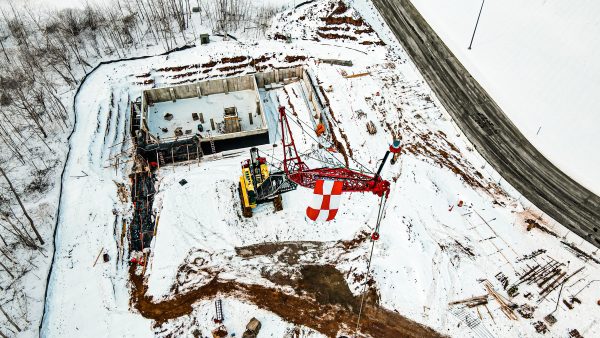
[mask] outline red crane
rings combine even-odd
[[[324,168],[311,169],[304,163],[298,154],[293,137],[290,130],[285,107],[281,106],[279,109],[282,134],[282,143],[284,155],[283,164],[284,171],[290,180],[301,186],[313,189],[318,179],[333,180],[343,182],[342,192],[371,192],[378,196],[387,198],[390,191],[390,185],[389,181],[382,179],[380,174],[390,152],[395,154],[400,152],[399,142],[395,142],[386,153],[382,162],[376,174],[372,176],[346,168]],[[289,141],[285,138],[289,136]]]

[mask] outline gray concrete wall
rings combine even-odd
[[[156,102],[170,101],[174,99],[181,99],[228,92],[234,91],[249,90],[255,89],[254,79],[252,75],[244,75],[242,76],[220,79],[207,80],[195,83],[152,89],[144,91],[144,100],[146,104],[150,104]]]
[[[296,77],[302,79],[304,66],[297,66],[295,67],[285,68],[279,69],[275,69],[271,71],[264,72],[260,72],[255,74],[257,84],[259,88],[263,88],[267,85],[274,83],[282,82],[284,79]]]
[[[260,122],[264,127],[256,130],[214,136],[215,140],[227,139],[255,135],[263,133],[269,128],[266,120],[264,106],[257,89],[270,84],[284,81],[285,79],[296,78],[303,79],[306,73],[303,66],[297,66],[295,67],[276,69],[271,71],[233,77],[222,79],[216,79],[206,80],[195,83],[167,87],[157,88],[147,90],[142,93],[142,122],[141,129],[147,132],[148,105],[157,102],[171,101],[174,99],[183,99],[207,95],[245,90],[254,90],[257,113],[260,113]],[[319,93],[313,93],[312,87],[308,82],[307,87],[311,93],[311,101],[315,106],[315,110],[319,112],[322,108],[314,101],[314,97]],[[160,141],[155,139],[148,139],[148,143],[156,143]],[[168,142],[173,140],[167,139],[161,139],[160,142]],[[186,137],[184,136],[178,138],[181,139]]]

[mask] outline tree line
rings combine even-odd
[[[6,7],[0,7],[0,149],[0,266],[0,324],[0,337],[11,336],[26,327],[28,314],[26,288],[17,287],[21,278],[29,272],[36,270],[36,254],[48,255],[43,246],[49,239],[44,239],[37,226],[42,222],[40,214],[30,215],[26,207],[29,192],[44,193],[50,184],[45,181],[59,160],[54,147],[64,140],[72,126],[70,119],[72,95],[84,74],[90,71],[99,60],[121,58],[151,46],[158,46],[159,51],[165,51],[197,40],[206,29],[224,35],[250,31],[257,36],[265,33],[279,8],[247,0],[114,0],[106,3],[88,3],[79,9],[41,10],[26,6],[17,7],[11,3]],[[33,172],[29,177],[18,177],[28,172]],[[20,166],[28,169],[16,172]]]

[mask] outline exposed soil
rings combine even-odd
[[[330,15],[340,15],[346,12],[348,9],[346,5],[342,0],[338,1],[337,5]]]
[[[386,45],[383,41],[379,40],[381,41],[364,41],[360,42],[360,44],[365,45],[377,45],[384,46]]]
[[[237,65],[235,65],[222,67],[218,68],[219,71],[224,72],[228,72],[234,70],[246,68],[249,64],[250,63],[241,63]]]
[[[200,300],[211,299],[217,296],[231,296],[251,302],[258,306],[274,313],[289,322],[309,327],[330,337],[336,337],[340,331],[347,331],[355,325],[357,318],[357,314],[349,310],[343,305],[330,303],[349,301],[349,291],[338,291],[340,282],[339,277],[323,277],[321,273],[331,268],[313,267],[306,268],[304,283],[310,288],[311,282],[324,287],[325,291],[319,289],[319,301],[312,296],[299,296],[287,294],[282,291],[258,285],[249,285],[228,281],[220,281],[216,278],[207,284],[184,294],[177,294],[171,299],[155,303],[151,297],[145,295],[145,288],[143,277],[135,274],[135,265],[129,269],[132,284],[131,305],[139,311],[142,316],[155,320],[157,326],[169,320],[190,314],[194,303]],[[363,308],[363,315],[361,321],[361,333],[374,337],[442,337],[442,335],[431,329],[410,320],[394,312],[368,304]]]
[[[536,221],[536,220],[530,218],[525,220],[525,222],[527,225],[527,231],[532,231],[530,230],[536,228],[542,231],[555,237],[559,236],[554,232],[550,230]]]
[[[302,55],[289,55],[284,58],[284,62],[291,63],[299,61],[302,61],[306,60],[307,57]]]
[[[316,34],[320,37],[326,39],[339,40],[347,40],[356,41],[357,39],[356,37],[348,35],[343,34],[327,33],[317,32]]]
[[[324,26],[322,27],[318,27],[317,30],[322,31],[349,31],[350,29],[350,27],[346,27],[328,26]]]
[[[372,33],[375,31],[370,27],[369,27],[365,29],[357,29],[353,32],[356,34],[367,34]]]
[[[310,250],[322,250],[323,246],[323,242],[306,241],[304,242],[269,242],[251,245],[252,246],[238,247],[235,249],[238,256],[245,258],[251,258],[257,256],[266,256],[277,257],[280,262],[283,262],[289,265],[297,264],[301,252],[306,252]]]
[[[225,57],[221,59],[221,63],[225,64],[226,63],[239,63],[244,61],[248,59],[247,58],[246,56],[236,56],[238,57],[233,57],[229,58]]]
[[[212,67],[216,66],[217,62],[215,61],[212,61],[202,64],[202,67],[205,68],[214,68]]]

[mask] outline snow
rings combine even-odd
[[[415,6],[436,32],[468,70],[491,95],[507,115],[531,143],[564,172],[596,194],[600,194],[600,154],[597,150],[600,146],[600,139],[596,135],[600,124],[600,77],[600,39],[600,2],[591,0],[580,1],[575,4],[565,1],[530,0],[487,1],[484,6],[471,51],[467,49],[481,4],[481,0],[411,0]]]
[[[389,46],[363,45],[348,41],[262,41],[252,44],[217,42],[168,55],[101,66],[84,84],[75,104],[77,121],[65,174],[54,267],[48,288],[47,311],[41,335],[50,337],[91,336],[147,337],[160,334],[149,319],[145,319],[129,306],[128,263],[120,238],[123,221],[131,217],[131,204],[119,201],[114,182],[128,184],[129,155],[123,156],[118,168],[111,167],[113,157],[131,147],[127,130],[129,101],[149,87],[138,83],[135,77],[163,67],[210,61],[242,54],[257,58],[267,53],[280,56],[273,60],[271,67],[291,66],[281,60],[287,55],[308,55],[304,65],[312,70],[327,92],[333,114],[329,133],[334,133],[347,150],[352,150],[351,166],[377,167],[394,134],[401,134],[405,151],[396,165],[386,164],[382,176],[393,184],[381,227],[381,239],[375,244],[371,269],[383,306],[453,337],[476,336],[447,303],[484,293],[480,279],[488,279],[500,293],[506,294],[496,276],[501,272],[513,282],[518,281],[517,273],[550,257],[565,263],[569,273],[584,266],[583,280],[565,284],[562,298],[576,293],[586,282],[600,278],[598,266],[567,251],[560,241],[574,242],[588,253],[595,249],[541,213],[498,176],[458,130],[370,4],[364,0],[351,2]],[[283,195],[284,211],[276,212],[271,204],[258,205],[252,218],[242,219],[237,192],[241,161],[249,156],[247,148],[194,162],[161,167],[157,173],[159,182],[154,207],[160,216],[146,275],[147,295],[158,301],[172,296],[171,287],[175,285],[187,290],[207,284],[212,277],[209,273],[188,274],[179,268],[194,266],[198,260],[207,271],[218,271],[218,278],[293,292],[289,286],[281,286],[265,277],[265,273],[297,269],[302,264],[333,264],[343,274],[354,296],[361,294],[371,244],[370,240],[345,251],[338,241],[355,239],[360,232],[372,233],[376,221],[378,197],[368,194],[343,194],[339,212],[334,221],[326,223],[308,221],[304,213],[313,193],[304,187]],[[311,157],[306,162],[313,169],[321,164],[317,159],[330,156],[313,141],[311,110],[306,105],[303,85],[295,83],[261,93],[272,143],[278,142],[281,132],[277,126],[276,107],[283,104],[290,112],[289,123],[300,153]],[[225,324],[238,335],[252,315],[263,321],[264,336],[282,337],[293,326],[272,313],[237,298],[224,297]],[[584,301],[570,311],[559,302],[558,321],[551,329],[552,336],[566,335],[568,329],[577,328],[585,336],[600,336],[600,326],[594,318],[596,289],[585,289],[578,297]],[[273,255],[241,256],[235,250],[241,246],[282,241],[310,241],[317,249],[300,254],[297,265],[288,266]],[[492,299],[488,306],[495,319],[483,315],[482,324],[496,336],[537,337],[531,320],[509,321]],[[213,301],[200,300],[193,305],[193,313],[163,324],[167,330],[196,326],[210,331]],[[540,303],[522,297],[526,291],[539,292],[536,285],[524,285],[514,302],[537,306],[534,320],[539,320],[552,311],[559,300],[556,292]],[[557,234],[557,238],[535,229],[526,231],[523,218],[532,217]],[[281,147],[260,146],[263,155],[276,165],[281,158]],[[319,62],[317,58],[340,58],[353,60],[354,67],[338,67]],[[318,21],[305,20],[304,26],[291,29],[294,38],[322,24]],[[175,81],[173,74],[152,72],[162,85]],[[92,265],[101,248],[111,256],[110,262]],[[300,10],[326,12],[328,2],[320,2]],[[370,75],[352,79],[343,78],[342,71],[353,74],[369,71]],[[377,126],[377,134],[371,136],[364,126],[370,120]],[[546,254],[530,260],[523,257],[543,248]],[[274,25],[276,29],[287,25],[283,14]],[[306,329],[306,337],[320,336]],[[178,183],[182,178],[189,182],[183,186]]]
[[[57,228],[54,269],[49,282],[46,304],[47,311],[40,336],[102,336],[106,335],[149,336],[152,332],[148,321],[128,311],[129,301],[126,268],[117,264],[118,251],[115,232],[121,227],[113,223],[117,220],[112,211],[118,204],[113,179],[124,179],[121,175],[115,176],[114,171],[103,167],[111,155],[120,150],[116,147],[107,148],[124,140],[125,136],[121,131],[126,128],[127,92],[119,92],[117,110],[113,113],[121,115],[118,119],[99,118],[109,113],[110,86],[102,86],[102,79],[118,77],[119,66],[105,67],[92,74],[87,82],[83,84],[76,103],[77,124],[71,140],[71,152],[66,165],[59,224]],[[109,263],[100,262],[93,267],[95,258],[102,249],[112,257]],[[84,107],[92,107],[97,114],[91,114]],[[86,172],[86,177],[77,177]]]
[[[222,324],[226,327],[230,337],[241,337],[246,328],[246,326],[252,318],[258,319],[261,323],[261,328],[258,337],[273,337],[324,338],[325,336],[302,326],[299,331],[300,335],[296,336],[291,334],[296,327],[292,324],[288,323],[266,311],[252,304],[229,297],[221,299],[223,308],[223,314],[224,320]],[[201,301],[196,304],[192,317],[195,322],[191,326],[200,331],[206,337],[210,336],[210,332],[215,326],[213,319],[215,316],[215,304],[211,301]],[[185,327],[190,318],[185,318],[175,323]]]
[[[204,132],[200,133],[203,137],[208,137],[209,130],[214,135],[219,130],[211,131],[211,126],[210,120],[214,119],[215,125],[223,122],[223,116],[225,108],[236,107],[242,131],[247,131],[264,128],[261,117],[256,112],[258,93],[254,90],[243,90],[226,94],[222,93],[193,98],[179,99],[175,102],[169,101],[155,103],[148,108],[148,124],[149,132],[162,138],[175,137],[174,132],[177,127],[181,127],[183,132],[190,129],[192,134],[197,133],[200,121],[194,121],[192,117],[192,113],[201,113],[205,116],[202,125]],[[169,121],[163,117],[168,113],[172,114],[173,118]],[[248,117],[251,113],[253,117],[253,124],[251,125]],[[161,128],[167,128],[168,132],[163,132]]]

